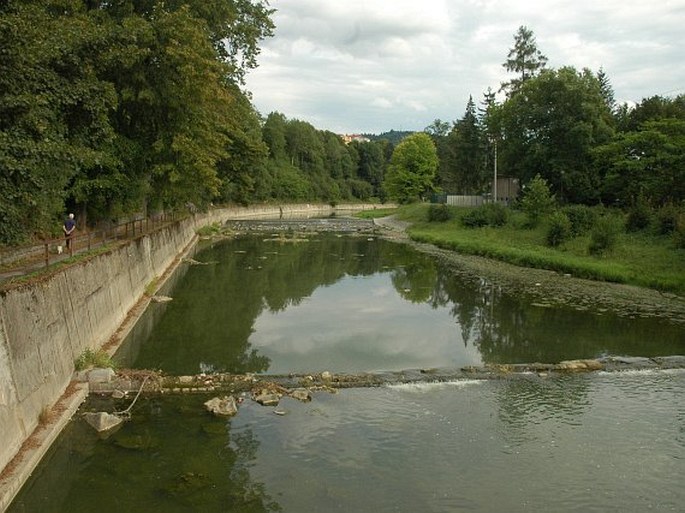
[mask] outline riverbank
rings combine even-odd
[[[411,244],[418,249],[434,256],[457,273],[487,280],[492,286],[505,288],[528,298],[530,302],[545,306],[565,306],[581,310],[590,310],[605,315],[617,315],[623,317],[658,317],[680,325],[685,324],[685,298],[674,294],[639,286],[578,278],[566,273],[550,270],[519,266],[502,261],[443,248],[416,239],[412,222],[403,217],[393,215],[375,219],[375,223],[383,229],[388,239]]]
[[[529,226],[528,218],[522,212],[509,209],[497,209],[498,216],[484,208],[474,209],[425,204],[414,204],[400,207],[394,214],[397,218],[410,223],[409,234],[414,241],[423,242],[460,253],[481,256],[527,268],[545,269],[590,280],[639,286],[685,297],[685,249],[679,246],[674,235],[662,235],[656,229],[627,232],[623,227],[626,223],[625,214],[617,210],[596,208],[583,210],[590,219],[579,231],[578,235],[567,235],[557,245],[551,246],[548,239],[553,223],[551,218],[542,218],[535,227]],[[601,249],[591,250],[597,243],[601,240]],[[482,219],[479,215],[493,217]]]

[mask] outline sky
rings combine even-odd
[[[274,111],[312,124],[315,128],[343,134],[367,133],[378,134],[391,130],[421,131],[438,119],[449,122],[462,118],[470,95],[478,105],[489,86],[496,92],[502,83],[513,77],[502,67],[520,25],[533,30],[539,50],[548,58],[547,67],[573,66],[597,71],[602,67],[610,80],[617,101],[633,104],[653,95],[672,96],[685,93],[685,0],[511,0],[270,0],[275,28],[274,36],[261,42],[257,69],[250,71],[245,84],[258,111],[264,116]]]

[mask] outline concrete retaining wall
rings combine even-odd
[[[38,425],[41,412],[48,410],[64,392],[72,377],[75,359],[87,348],[96,349],[102,346],[123,322],[129,311],[143,295],[147,286],[170,266],[181,252],[196,240],[195,231],[201,226],[233,219],[302,214],[327,214],[335,210],[326,205],[286,205],[217,209],[197,215],[136,239],[103,255],[89,259],[32,284],[0,291],[0,430],[2,441],[0,445],[0,469],[4,468],[19,450],[22,444]],[[350,207],[338,206],[335,211],[360,210],[376,207],[355,205]]]

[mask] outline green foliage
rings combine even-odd
[[[424,133],[415,133],[402,141],[393,152],[384,183],[384,187],[389,197],[402,203],[408,203],[419,199],[428,192],[434,189],[433,182],[436,174],[438,163],[436,148],[430,137]]]
[[[585,234],[593,227],[597,217],[597,213],[593,208],[583,205],[570,205],[562,208],[562,212],[566,215],[570,223],[570,227],[571,231],[570,236],[574,237]]]
[[[213,223],[209,225],[202,226],[196,230],[197,235],[204,237],[210,237],[221,233],[222,228],[220,223],[216,222],[218,223]]]
[[[598,201],[601,188],[601,176],[594,164],[592,151],[596,146],[609,140],[613,133],[609,113],[601,93],[599,81],[589,70],[578,71],[570,66],[555,70],[544,70],[537,76],[526,80],[517,93],[507,100],[496,112],[496,121],[504,136],[498,146],[498,155],[501,167],[524,184],[537,174],[546,179],[550,187],[561,202],[590,204]]]
[[[486,226],[498,227],[506,224],[508,220],[508,209],[503,205],[496,203],[488,203],[475,208],[471,210],[461,218],[461,224],[466,227],[470,228],[474,228]]]
[[[685,213],[681,212],[678,217],[675,229],[673,233],[673,242],[675,247],[679,249],[685,249]]]
[[[571,236],[572,232],[572,225],[567,215],[562,211],[556,211],[549,217],[549,224],[546,235],[546,242],[548,246],[557,247]]]
[[[555,204],[555,197],[551,192],[546,180],[542,178],[538,174],[529,183],[521,200],[520,205],[521,209],[527,214],[529,225],[532,227],[537,226],[541,218],[552,210]]]
[[[454,214],[451,208],[445,204],[431,204],[428,210],[428,222],[444,222],[448,221],[453,218]]]
[[[93,221],[145,210],[146,206],[174,209],[190,201],[201,208],[228,189],[239,198],[248,197],[253,180],[247,176],[266,157],[256,112],[239,86],[245,70],[255,66],[259,40],[272,34],[271,10],[262,2],[226,2],[219,0],[176,2],[88,2],[48,0],[41,2],[12,2],[0,10],[0,128],[0,218],[0,243],[15,243],[34,234],[49,233],[60,224],[67,205]]]
[[[614,250],[618,241],[618,237],[622,230],[622,226],[620,221],[615,215],[606,215],[598,218],[590,235],[590,240],[588,248],[588,252],[592,255],[599,256],[610,252]]]
[[[608,211],[615,226],[616,237],[621,243],[614,246],[614,251],[605,253],[600,259],[588,253],[588,237],[569,238],[563,245],[563,249],[548,246],[546,242],[547,222],[542,223],[537,229],[520,229],[521,221],[525,216],[522,212],[510,211],[511,221],[502,227],[483,230],[474,230],[463,227],[458,223],[426,223],[428,204],[412,204],[398,208],[394,216],[412,225],[407,231],[413,240],[434,244],[443,248],[505,261],[519,266],[542,268],[570,274],[578,277],[638,285],[685,295],[685,265],[681,250],[675,249],[671,239],[646,232],[620,236],[622,214]]]
[[[476,109],[474,101],[470,96],[464,115],[454,126],[447,138],[450,158],[447,169],[442,169],[442,177],[449,186],[451,191],[463,194],[473,194],[481,192],[485,183],[483,163],[483,155],[484,139],[476,114]]]
[[[648,204],[644,201],[639,200],[629,209],[626,221],[626,231],[631,232],[648,229],[651,224],[653,219],[653,213]]]
[[[547,62],[547,57],[543,55],[537,47],[536,40],[532,30],[525,26],[520,26],[517,31],[514,37],[514,47],[510,49],[506,61],[503,65],[507,71],[515,73],[518,76],[502,86],[502,88],[508,91],[510,95],[516,93],[522,84],[539,73],[545,66]]]
[[[682,209],[679,209],[675,204],[670,203],[660,208],[657,214],[659,232],[663,235],[671,234],[676,232],[679,226],[679,223],[682,219],[684,214]]]
[[[618,134],[610,141],[593,149],[596,166],[605,174],[602,195],[605,202],[613,204],[630,205],[634,199],[640,197],[652,205],[662,205],[668,203],[677,203],[685,199],[685,119],[664,119],[642,123],[637,130]]]
[[[90,368],[116,368],[116,366],[107,352],[101,349],[95,351],[89,348],[81,353],[75,361],[75,369],[78,371]]]

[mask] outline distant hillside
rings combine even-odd
[[[379,135],[369,134],[362,134],[368,138],[372,141],[377,141],[385,139],[392,143],[393,145],[397,145],[401,140],[416,132],[410,131],[399,131],[391,130],[388,132],[386,132]]]

